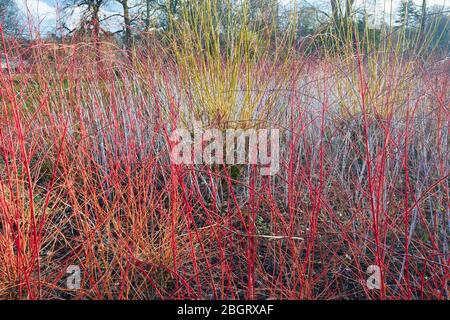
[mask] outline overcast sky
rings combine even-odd
[[[61,14],[60,12],[62,0],[14,0],[17,4],[21,12],[24,16],[28,16],[33,20],[33,24],[40,26],[39,30],[44,33],[54,29],[56,25],[56,22]],[[393,7],[394,14],[402,0],[357,0],[357,4],[366,3],[376,4],[376,12],[379,13],[383,11],[389,13]],[[329,7],[329,0],[306,0],[308,3],[325,7]],[[427,0],[427,5],[450,5],[450,0]],[[113,31],[120,29],[120,20],[114,19],[108,22],[108,27]],[[77,23],[80,14],[79,10],[74,12],[71,21],[69,21],[69,26]],[[116,7],[111,7],[107,10],[119,10],[120,6]],[[281,0],[282,3],[288,3],[292,0]],[[421,4],[422,0],[414,0],[417,4]],[[109,12],[105,12],[107,15]]]

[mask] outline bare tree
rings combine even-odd
[[[73,30],[69,28],[65,24],[65,28],[72,32],[78,31],[83,34],[87,34],[93,37],[95,48],[96,67],[100,73],[103,69],[101,44],[100,39],[102,29],[100,25],[103,17],[101,17],[101,11],[111,0],[65,0],[64,5],[64,10],[69,16],[73,16],[74,11],[76,8],[81,9],[81,19],[78,24]]]
[[[172,1],[164,0],[141,0],[140,5],[142,10],[139,18],[144,22],[144,30],[148,32],[154,26],[168,26],[169,15],[171,14],[176,15],[179,4],[179,0]]]
[[[116,0],[122,7],[123,14],[124,28],[124,43],[127,50],[131,49],[132,27],[131,25],[132,21],[130,13],[130,5],[128,0]]]
[[[100,33],[100,14],[101,10],[106,4],[109,0],[64,0],[64,10],[69,16],[73,16],[73,14],[76,8],[81,9],[81,19],[78,25],[73,29],[69,29],[66,24],[65,28],[66,27],[71,32],[82,29],[84,31],[92,34],[98,37]]]

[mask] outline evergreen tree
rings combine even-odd
[[[413,1],[414,0],[403,0],[398,10],[398,16],[396,20],[396,23],[403,27],[410,28],[415,27],[420,19],[420,15],[416,6]]]

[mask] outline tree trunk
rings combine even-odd
[[[127,55],[130,62],[132,62],[132,38],[131,21],[129,4],[128,0],[121,0],[120,2],[122,5],[123,12],[124,26],[124,45],[127,52]]]
[[[151,4],[151,0],[146,0],[146,11],[145,26],[146,32],[149,32],[150,30],[150,18]]]
[[[131,49],[131,20],[130,16],[128,0],[122,0],[121,3],[123,8],[124,26],[125,30],[124,31],[124,44],[126,49],[129,50]]]
[[[427,16],[427,5],[426,0],[422,0],[422,8],[421,21],[419,38],[420,44],[423,44],[425,40],[425,32]]]
[[[100,31],[100,24],[99,15],[100,7],[98,4],[94,4],[92,8],[92,12],[93,12],[92,16],[93,30],[94,37],[95,37],[98,39]]]
[[[99,73],[101,73],[102,67],[101,61],[101,57],[100,38],[99,40],[100,34],[100,21],[99,16],[100,8],[100,4],[96,3],[94,3],[92,9],[92,13],[93,35],[94,39],[95,51],[96,65]]]

